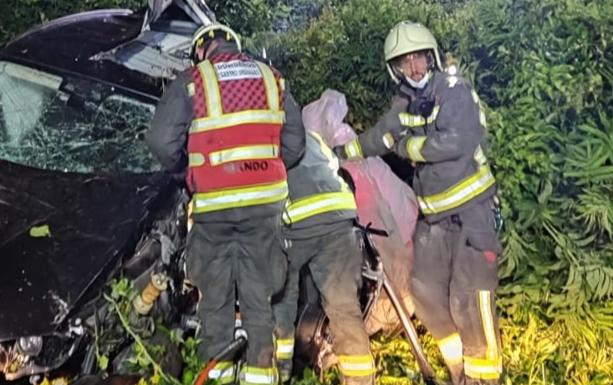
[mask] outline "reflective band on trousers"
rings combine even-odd
[[[249,159],[265,159],[276,158],[279,154],[279,147],[276,145],[269,144],[271,145],[253,145],[236,147],[213,152],[209,154],[209,158],[211,165],[216,166],[225,163]]]
[[[245,365],[242,370],[240,377],[240,383],[243,385],[277,385],[278,377],[276,368],[261,368]]]
[[[338,358],[339,362],[339,366],[341,373],[345,376],[367,376],[371,375],[375,373],[375,369],[373,359],[371,355],[340,355]]]
[[[255,62],[262,73],[266,92],[269,109],[255,110],[246,110],[238,112],[225,114],[223,113],[220,89],[215,70],[210,61],[206,60],[197,65],[204,83],[203,86],[206,98],[208,116],[194,120],[190,129],[190,133],[212,130],[244,124],[283,124],[285,117],[284,111],[280,109],[279,96],[279,92],[275,78],[270,68],[260,63]]]
[[[448,365],[452,365],[461,363],[463,359],[463,347],[460,335],[458,333],[454,333],[438,341],[437,342],[440,350],[445,361]]]
[[[472,175],[441,193],[427,196],[417,196],[420,208],[424,214],[433,214],[440,213],[458,207],[474,198],[484,192],[496,182],[488,165],[482,165],[476,173]]]
[[[464,357],[464,370],[467,377],[474,379],[498,379],[502,371],[502,362],[501,358],[493,360],[485,359],[481,359],[465,356]]]
[[[206,193],[196,193],[193,198],[194,206],[194,213],[201,213],[233,208],[278,202],[284,200],[288,194],[287,181],[277,182],[278,183],[228,189]]]
[[[440,106],[436,105],[429,116],[426,118],[420,115],[414,115],[407,113],[399,113],[400,122],[403,126],[412,127],[410,128],[416,127],[420,127],[424,125],[433,123],[436,119],[440,109]]]
[[[486,358],[493,360],[499,358],[498,346],[494,323],[494,317],[492,313],[491,292],[486,290],[480,290],[478,293],[478,301],[482,325],[487,346]]]
[[[333,192],[314,195],[289,203],[286,212],[283,213],[283,219],[286,224],[294,223],[315,215],[331,211],[350,210],[356,210],[357,208],[353,194],[349,192]]]
[[[288,360],[293,357],[294,347],[294,341],[293,337],[288,339],[276,339],[276,355],[277,359],[282,360]]]
[[[209,378],[217,381],[221,384],[228,384],[233,382],[235,377],[235,372],[234,363],[231,361],[222,361],[217,363],[209,373]]]

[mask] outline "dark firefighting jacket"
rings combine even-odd
[[[311,131],[307,131],[305,155],[297,166],[288,171],[289,198],[287,207],[283,215],[283,220],[290,230],[288,234],[289,238],[305,238],[324,234],[329,232],[339,222],[356,218],[356,203],[353,193],[343,179],[338,175],[339,163],[337,158],[319,135]]]
[[[151,126],[145,138],[152,151],[158,158],[166,170],[176,173],[187,169],[187,183],[194,196],[194,219],[198,221],[241,220],[256,216],[269,216],[280,212],[287,194],[284,166],[291,167],[297,163],[304,153],[305,135],[299,108],[287,90],[282,92],[283,82],[274,69],[238,53],[234,45],[224,44],[214,52],[207,64],[189,69],[178,76],[165,91],[157,107]],[[263,74],[257,86],[261,88],[255,98],[242,105],[241,99],[246,92],[232,93],[241,87],[224,87],[222,82],[217,81],[216,89],[220,95],[207,98],[206,76],[219,80],[225,76],[238,81],[246,78],[256,85],[251,72]],[[241,194],[227,194],[227,189],[254,188],[267,184],[272,187],[263,193],[270,195],[265,199],[253,199],[249,205],[243,198],[230,202],[231,198]],[[264,129],[265,135],[250,135],[249,128]],[[238,191],[249,199],[261,191]],[[237,60],[247,63],[239,68],[232,67]],[[235,132],[237,127],[246,126],[245,132]],[[262,159],[266,164],[266,170],[262,169]],[[198,198],[204,203],[199,207]],[[273,87],[265,87],[266,82]],[[205,65],[210,71],[203,70]],[[194,76],[196,70],[200,76]],[[252,177],[246,174],[260,175]]]
[[[413,186],[421,212],[430,223],[462,211],[472,205],[492,197],[495,193],[495,181],[484,153],[486,142],[486,121],[478,96],[465,79],[445,72],[436,72],[432,79],[424,89],[419,90],[403,85],[394,99],[391,107],[375,126],[344,146],[344,151],[350,159],[385,154],[392,151],[412,162],[415,170]]]

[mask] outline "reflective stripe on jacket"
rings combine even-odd
[[[280,157],[280,134],[284,119],[283,101],[283,81],[273,69],[244,55],[237,53],[223,53],[199,63],[192,71],[192,82],[188,87],[188,92],[192,95],[194,115],[188,138],[188,172],[187,181],[193,193],[194,214],[284,201],[288,194],[285,168]]]
[[[324,223],[330,223],[346,219],[356,218],[356,205],[354,197],[344,180],[338,174],[339,165],[336,157],[318,134],[308,131],[307,133],[305,154],[299,165],[288,171],[289,195],[289,202],[283,217],[285,223],[292,226],[302,227]]]
[[[442,72],[437,72],[422,91],[404,85],[400,87],[399,94],[393,101],[391,108],[375,125],[345,147],[347,154],[355,153],[360,157],[382,155],[392,150],[412,162],[415,169],[413,185],[421,211],[429,222],[434,222],[462,211],[466,207],[495,195],[495,180],[483,151],[486,135],[485,116],[478,96],[465,80],[458,76]],[[425,108],[428,104],[432,108]]]

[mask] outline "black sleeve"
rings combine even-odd
[[[402,128],[400,121],[399,114],[405,110],[408,102],[396,96],[392,102],[390,109],[384,115],[380,117],[376,124],[372,127],[358,136],[359,146],[362,157],[379,156],[384,155],[391,152],[391,142],[386,145],[384,137],[389,134],[396,141],[401,134]]]
[[[436,128],[428,131],[427,136],[406,138],[398,144],[399,155],[416,161],[437,163],[457,159],[466,154],[474,152],[484,135],[480,122],[480,113],[478,99],[473,98],[470,87],[466,84],[459,84],[453,87],[447,87],[441,92],[440,111],[436,120]]]
[[[193,118],[192,102],[187,89],[190,78],[188,73],[182,73],[167,87],[157,105],[150,129],[145,135],[145,140],[154,156],[158,158],[165,170],[173,173],[182,172],[187,165],[186,160],[186,146],[188,130]]]
[[[291,168],[299,162],[304,154],[306,143],[306,135],[301,114],[301,109],[290,92],[287,86],[284,95],[284,99],[285,121],[281,133],[281,157],[287,169]]]

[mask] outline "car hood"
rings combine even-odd
[[[65,318],[88,289],[100,288],[100,280],[119,258],[132,252],[149,214],[164,189],[162,174],[134,174],[119,176],[54,172],[31,168],[0,160],[0,306],[0,341],[21,336],[38,335],[52,332]]]

